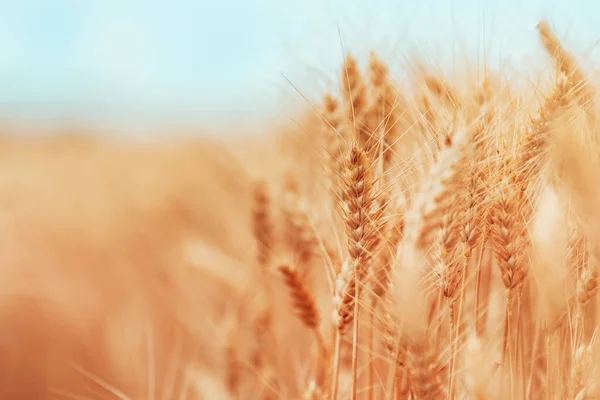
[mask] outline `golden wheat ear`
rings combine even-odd
[[[595,92],[589,84],[588,80],[578,64],[574,56],[569,53],[564,47],[561,42],[551,28],[547,21],[541,20],[537,25],[540,40],[543,47],[554,60],[558,70],[561,74],[567,77],[572,84],[572,88],[579,105],[586,109],[590,106],[595,97]]]
[[[255,184],[253,194],[252,225],[257,248],[256,261],[259,266],[265,269],[269,268],[272,258],[272,252],[274,244],[273,223],[271,217],[271,207],[270,198],[266,183],[261,181]]]
[[[376,143],[382,142],[382,146],[378,146],[381,150],[380,155],[383,166],[383,171],[388,171],[392,166],[396,144],[400,136],[399,123],[401,113],[406,110],[406,101],[395,89],[390,79],[388,69],[381,59],[379,59],[374,52],[370,53],[369,66],[372,100],[368,117],[371,121],[367,124],[374,129]]]
[[[307,328],[313,330],[317,330],[319,325],[320,317],[314,300],[306,288],[297,271],[288,265],[280,265],[278,269],[288,290],[292,303],[296,315]]]

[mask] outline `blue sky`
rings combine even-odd
[[[394,65],[400,66],[403,57],[416,51],[437,63],[455,64],[463,53],[475,59],[485,46],[491,64],[507,57],[518,68],[532,60],[544,57],[537,44],[535,25],[540,18],[547,18],[560,36],[578,54],[585,52],[600,38],[600,25],[596,23],[600,10],[599,1],[437,0],[407,1],[397,0],[86,0],[0,0],[0,116],[25,121],[62,117],[89,120],[120,120],[159,121],[168,118],[211,124],[266,115],[304,101],[287,79],[310,98],[335,84],[333,77],[342,57],[342,47],[360,55],[373,48]]]

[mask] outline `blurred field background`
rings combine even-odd
[[[363,63],[374,49],[401,87],[409,78],[415,59],[460,88],[480,79],[488,69],[532,100],[521,108],[534,111],[536,99],[552,85],[554,73],[550,59],[540,45],[535,24],[546,18],[565,46],[586,66],[598,65],[600,3],[591,1],[372,1],[299,1],[241,0],[205,1],[69,0],[0,2],[0,235],[3,245],[0,254],[0,399],[263,399],[266,395],[253,392],[233,396],[223,378],[227,335],[242,304],[265,301],[260,294],[247,295],[254,279],[255,247],[251,215],[255,180],[278,181],[291,166],[302,179],[300,186],[315,209],[326,209],[325,187],[314,177],[322,172],[320,156],[313,146],[320,129],[319,109],[323,94],[340,91],[339,71],[348,50]],[[299,348],[290,349],[291,359],[299,361],[306,337],[287,319],[279,333],[294,329]],[[288,383],[300,380],[291,369],[280,370],[280,379]],[[328,215],[320,213],[313,226],[328,226]],[[284,392],[275,398],[291,398],[298,393]],[[587,69],[591,81],[596,70]]]

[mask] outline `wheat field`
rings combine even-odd
[[[67,135],[28,141],[6,133],[0,140],[0,232],[3,237],[0,314],[0,399],[146,400],[389,399],[599,399],[600,348],[595,338],[600,319],[597,291],[600,238],[600,141],[596,87],[591,75],[542,20],[536,27],[553,81],[524,88],[493,72],[453,82],[424,63],[414,61],[407,80],[399,84],[374,50],[364,63],[348,52],[339,70],[340,91],[324,93],[319,103],[307,105],[301,120],[253,138],[175,140],[146,145]]]

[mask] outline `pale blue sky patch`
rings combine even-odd
[[[311,98],[336,85],[334,73],[342,61],[342,46],[362,55],[374,47],[394,68],[401,69],[403,56],[418,53],[437,64],[458,65],[464,54],[476,62],[485,48],[490,64],[509,57],[516,68],[524,68],[534,60],[546,62],[537,42],[535,23],[545,17],[576,54],[581,54],[600,38],[600,28],[596,22],[600,7],[598,1],[520,0],[486,1],[464,0],[445,1],[439,0],[406,1],[392,0],[152,0],[0,0],[0,116],[27,119],[59,117],[112,122],[122,119],[150,122],[165,119],[212,123],[244,117],[261,117],[304,101],[285,79],[289,79]]]

